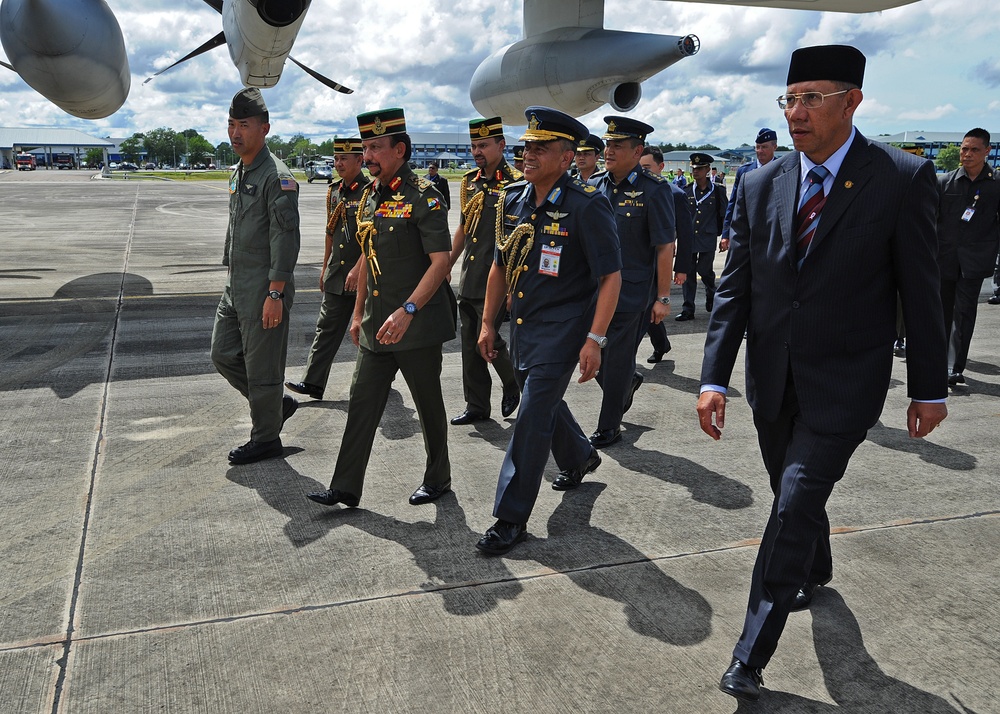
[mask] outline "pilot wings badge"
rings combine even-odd
[[[625,195],[632,199],[636,199],[636,198],[644,193],[643,191],[632,191],[628,192],[625,192]]]
[[[545,212],[554,221],[558,221],[568,216],[570,214],[557,211]]]

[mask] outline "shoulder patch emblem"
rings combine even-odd
[[[298,191],[298,185],[294,178],[290,177],[282,177],[280,180],[280,186],[283,191]]]

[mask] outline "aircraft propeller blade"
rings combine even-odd
[[[143,84],[147,83],[155,77],[184,62],[208,51],[226,43],[225,32],[220,32],[214,37],[184,57],[165,68],[157,72],[145,80]]]
[[[204,2],[213,8],[222,15],[223,7],[223,0],[204,0]]]
[[[353,93],[353,90],[330,79],[304,65],[289,55],[288,58],[305,72],[324,85],[338,92],[348,94]]]
[[[0,65],[9,69],[16,72],[12,65],[11,65],[6,62],[0,61]]]

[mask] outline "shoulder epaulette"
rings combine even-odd
[[[476,175],[479,171],[479,169],[477,168],[473,168],[463,174],[463,178],[466,177],[472,177]]]
[[[408,181],[416,186],[421,192],[424,192],[433,186],[433,182],[425,178],[416,176],[416,174],[410,174]]]
[[[597,187],[583,182],[578,179],[573,178],[568,181],[566,185],[570,188],[591,197],[596,196],[599,192]]]
[[[504,168],[506,172],[510,175],[512,182],[517,182],[522,180],[524,175],[521,171],[507,163]]]
[[[645,168],[642,168],[643,172],[645,176],[659,183],[667,183],[669,180],[660,174],[656,174],[652,172]]]

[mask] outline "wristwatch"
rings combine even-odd
[[[418,309],[415,303],[411,302],[405,302],[403,306],[404,309],[407,314],[412,315],[417,314]]]
[[[594,340],[601,349],[605,348],[608,343],[608,338],[605,336],[601,336],[596,334],[592,332],[588,332],[587,338]]]
[[[668,305],[670,304],[670,300],[669,296],[661,296],[657,298],[658,302],[664,305]]]
[[[270,290],[268,293],[268,297],[275,300],[279,300],[284,297],[284,293],[276,290]]]

